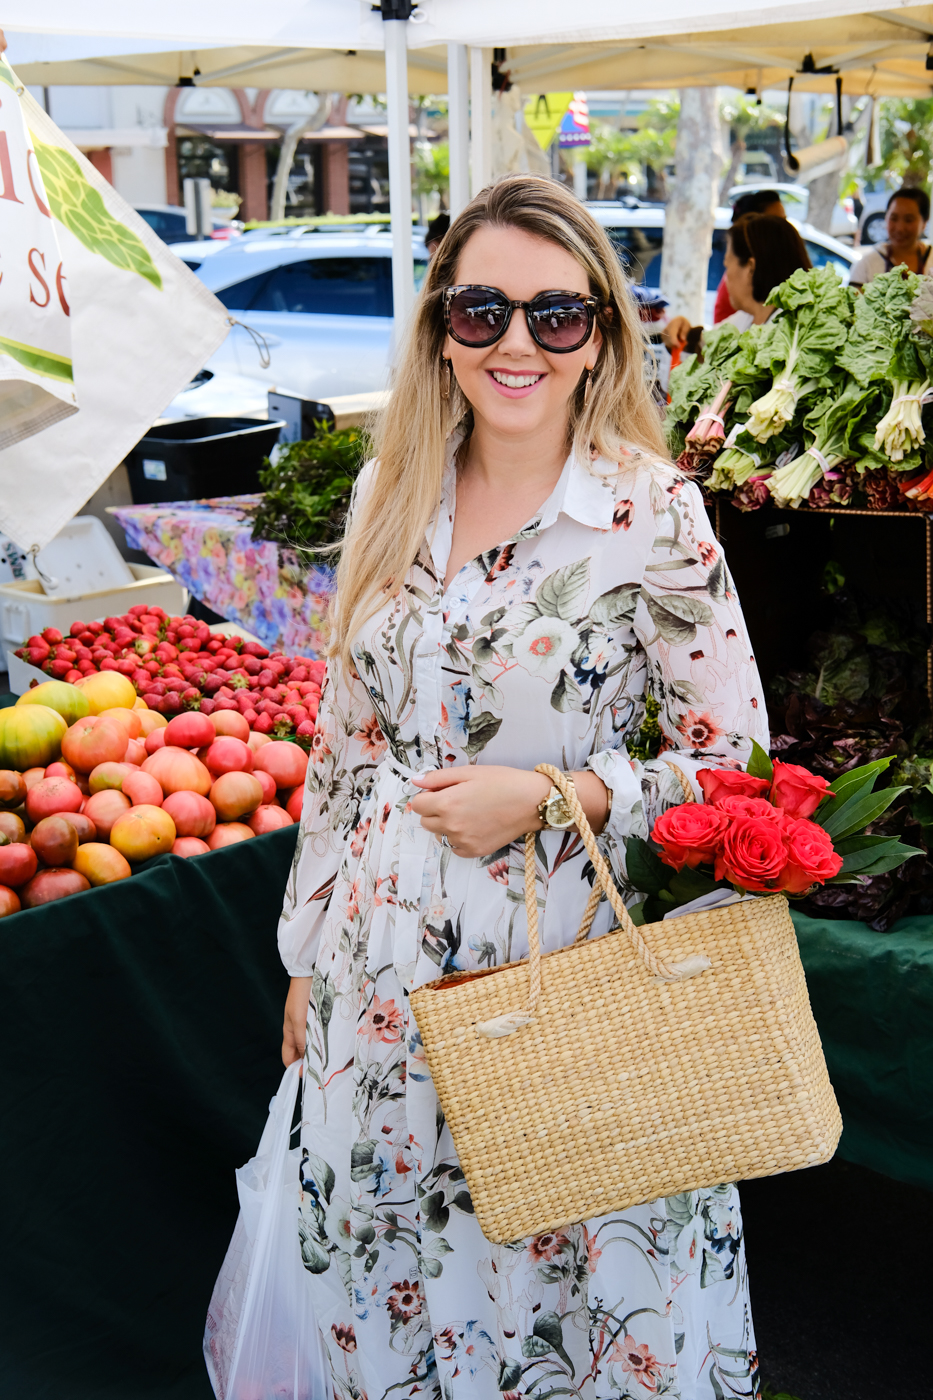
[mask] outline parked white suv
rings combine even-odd
[[[620,255],[630,276],[637,282],[650,287],[660,287],[666,209],[661,205],[632,208],[618,202],[591,202],[588,206],[596,219],[603,226]],[[801,234],[813,266],[834,264],[845,282],[858,255],[853,249],[807,224],[795,219],[791,221]],[[726,232],[731,225],[732,213],[730,209],[717,209],[711,256],[708,267],[704,312],[705,324],[712,325],[716,293],[723,275]]]
[[[335,233],[299,226],[246,234],[203,261],[196,271],[203,282],[227,307],[238,322],[206,367],[218,375],[240,374],[324,402],[333,397],[386,388],[393,324],[391,237],[380,227],[364,232]],[[423,242],[416,237],[413,241],[416,283],[420,288],[428,261]],[[258,347],[247,326],[264,339],[271,362],[264,367]]]

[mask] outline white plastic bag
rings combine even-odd
[[[321,1400],[331,1392],[325,1374],[321,1342],[310,1294],[310,1278],[301,1261],[299,1237],[299,1148],[289,1149],[290,1133],[299,1079],[300,1060],[286,1069],[255,1155],[236,1175],[241,1209],[231,1242],[213,1292],[206,1323],[203,1348],[208,1371],[217,1400]]]

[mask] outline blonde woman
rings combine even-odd
[[[556,182],[515,175],[480,193],[457,218],[431,261],[373,463],[362,472],[341,558],[333,649],[280,933],[281,955],[293,979],[285,1014],[283,1060],[304,1056],[300,1238],[338,1397],[488,1400],[504,1395],[720,1397],[758,1393],[737,1191],[726,1184],[499,1247],[482,1237],[407,1005],[411,990],[451,969],[497,964],[527,956],[521,836],[540,829],[544,949],[571,941],[590,892],[586,854],[534,764],[547,760],[572,773],[583,807],[626,891],[622,842],[683,796],[672,763],[690,778],[700,766],[745,764],[753,737],[766,743],[763,701],[742,615],[698,491],[671,467],[645,378],[641,327],[612,245],[584,207]],[[652,694],[659,704],[665,756],[642,763],[627,756]],[[611,926],[604,902],[594,932]]]

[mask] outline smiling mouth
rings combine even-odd
[[[497,370],[491,370],[490,372],[495,381],[505,387],[516,389],[530,387],[534,385],[545,376],[541,373],[518,375],[505,373]]]

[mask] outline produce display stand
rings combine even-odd
[[[291,655],[318,656],[323,648],[322,632],[334,590],[334,571],[318,561],[318,557],[268,541],[252,541],[248,509],[259,502],[258,494],[145,506],[107,507],[125,530],[128,546],[144,551],[195,597],[220,616],[242,625],[271,650],[282,650]]]
[[[291,827],[192,860],[160,855],[129,879],[4,919],[0,944],[0,1124],[3,1195],[8,1204],[0,1317],[0,1400],[144,1400],[210,1400],[200,1347],[207,1303],[237,1215],[234,1169],[253,1155],[280,1072],[281,1016],[288,980],[276,952],[276,926],[298,832]],[[905,919],[882,937],[858,923],[816,920],[794,915],[813,1005],[845,1124],[840,1155],[886,1175],[933,1189],[933,938],[927,919]]]
[[[806,608],[807,596],[819,597],[819,586],[812,572],[802,588],[795,588],[792,574],[818,561],[814,553],[815,530],[821,529],[824,548],[829,539],[828,524],[834,550],[847,549],[857,583],[873,572],[893,596],[899,592],[924,599],[925,624],[933,629],[933,516],[930,512],[862,509],[844,506],[780,508],[770,504],[755,512],[739,512],[724,492],[705,496],[717,538],[722,544],[742,602],[765,684],[775,671],[783,669],[792,648],[799,645],[813,628],[813,607]],[[790,534],[812,531],[805,543],[792,550],[791,559],[769,566],[768,543]],[[926,665],[926,689],[933,709],[933,630],[929,635]],[[850,542],[841,544],[836,528],[848,520],[855,528],[847,533]],[[901,521],[917,521],[922,528],[922,554],[917,531],[904,531]],[[792,595],[783,611],[774,607],[775,599],[789,591]],[[886,522],[898,522],[890,531]],[[875,528],[865,528],[870,520]]]

